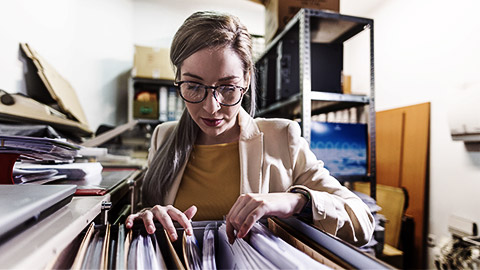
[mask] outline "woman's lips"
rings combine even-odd
[[[220,123],[223,121],[220,119],[212,119],[202,118],[202,121],[208,126],[214,127],[220,125]]]

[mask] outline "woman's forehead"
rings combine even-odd
[[[184,60],[181,67],[181,74],[193,74],[205,80],[212,79],[213,76],[217,80],[221,78],[242,78],[244,73],[243,64],[240,58],[236,52],[230,48],[222,47],[216,47],[214,48],[206,48],[196,52]]]

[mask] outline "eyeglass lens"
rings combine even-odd
[[[190,82],[184,82],[179,85],[181,94],[183,98],[187,101],[192,102],[199,102],[203,101],[208,94],[207,89],[212,88],[201,84]],[[235,86],[227,85],[222,85],[215,88],[215,96],[218,102],[222,104],[229,105],[233,105],[237,103],[241,98],[242,93],[241,89]]]

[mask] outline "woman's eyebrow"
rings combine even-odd
[[[237,76],[234,75],[225,77],[219,79],[219,81],[228,81],[230,80],[240,78]]]
[[[233,75],[229,76],[227,76],[219,79],[218,81],[222,82],[223,81],[228,81],[233,79],[237,79],[240,77]],[[197,75],[187,72],[186,72],[181,75],[186,76],[187,76],[198,79],[203,81],[203,78]]]
[[[183,73],[182,75],[191,77],[201,80],[203,80],[203,78],[197,75],[186,72],[187,73]]]

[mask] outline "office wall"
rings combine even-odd
[[[126,100],[123,95],[126,90],[126,83],[122,84],[122,76],[131,66],[133,28],[132,23],[132,11],[133,3],[128,0],[106,0],[102,1],[84,0],[44,0],[40,1],[32,0],[22,0],[18,1],[1,1],[0,6],[0,88],[12,93],[23,92],[25,87],[23,82],[22,65],[18,58],[18,42],[27,42],[53,66],[64,77],[68,80],[76,91],[81,104],[86,113],[89,124],[93,131],[101,123],[114,124],[118,121],[127,117],[117,110],[118,105],[125,104]]]
[[[252,33],[263,34],[264,12],[263,6],[244,0],[223,1],[219,0],[104,0],[100,1],[86,0],[19,0],[19,1],[0,1],[0,88],[11,93],[25,93],[25,88],[21,63],[18,59],[18,47],[20,42],[28,43],[53,66],[65,78],[71,83],[85,112],[91,129],[95,131],[100,124],[118,125],[127,122],[127,78],[133,62],[134,44],[168,47],[175,32],[186,17],[196,10],[212,9],[229,12],[240,17]]]
[[[213,10],[226,12],[237,16],[246,26],[251,34],[264,35],[264,7],[248,0],[231,0],[227,1],[221,0],[177,0],[173,1],[169,0],[135,0],[133,13],[134,23],[133,23],[135,31],[133,36],[135,44],[150,46],[158,46],[169,47],[174,34],[186,18],[194,12],[204,10]]]
[[[478,211],[480,183],[480,152],[468,151],[462,142],[452,141],[449,130],[448,119],[451,112],[451,101],[456,99],[459,94],[476,87],[478,89],[471,98],[480,100],[480,26],[480,20],[477,19],[480,2],[474,0],[450,1],[425,0],[421,1],[407,0],[396,0],[378,1],[373,8],[366,10],[359,4],[349,4],[353,1],[343,0],[341,7],[342,13],[373,18],[375,26],[376,109],[378,111],[431,101],[430,153],[429,224],[428,229],[430,233],[436,236],[437,244],[442,237],[448,237],[448,217],[452,214],[480,223],[480,212]],[[350,50],[348,61],[361,58],[360,51]],[[429,268],[433,268],[434,250],[429,247],[428,262]],[[353,73],[353,87],[364,88],[366,82],[355,82],[355,73]],[[353,72],[359,68],[350,62]]]

